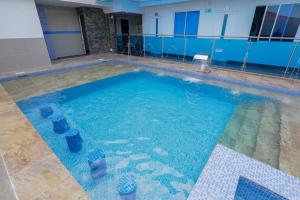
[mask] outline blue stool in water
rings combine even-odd
[[[45,105],[41,107],[40,108],[40,114],[43,118],[47,118],[53,114],[53,110],[50,105]]]
[[[69,131],[69,126],[65,117],[61,115],[55,115],[51,117],[53,125],[53,130],[55,133],[62,134],[66,132],[68,129]]]
[[[120,179],[118,185],[118,192],[120,196],[121,200],[135,200],[136,198],[136,194],[137,184],[135,180],[134,176],[130,175],[123,175]]]
[[[73,128],[69,129],[65,134],[65,136],[70,152],[74,153],[79,152],[82,148],[82,143],[83,141],[80,135],[80,132],[76,129],[71,129]]]
[[[91,169],[91,174],[92,178],[97,179],[95,178],[100,178],[106,175],[106,171],[107,167],[106,162],[105,155],[103,151],[103,150],[98,148],[98,149],[95,150],[89,153],[88,158],[88,162]]]

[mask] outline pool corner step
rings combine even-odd
[[[237,151],[246,155],[252,157],[255,151],[256,147],[256,142],[260,124],[261,114],[264,108],[263,104],[259,103],[241,103],[237,108],[232,117],[219,141],[222,144],[227,147]]]
[[[235,110],[224,131],[219,140],[219,143],[229,148],[233,149],[236,143],[236,140],[239,134],[239,133],[244,121],[246,112],[249,106],[249,104],[240,104]]]
[[[261,123],[262,112],[264,112],[264,104],[258,103],[251,103],[248,108],[247,113],[246,111],[244,122],[240,130],[238,137],[236,141],[236,144],[234,148],[235,150],[244,154],[248,156],[252,157],[255,151],[256,147],[257,137],[259,132],[259,128]]]
[[[265,108],[263,112],[257,138],[256,148],[252,158],[254,158],[265,163],[270,165],[276,168],[279,168],[280,143],[280,127],[281,119],[279,107],[274,103],[269,102],[264,105]]]

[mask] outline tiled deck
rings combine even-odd
[[[217,145],[214,150],[193,189],[190,194],[188,200],[205,200],[209,199],[220,200],[230,200],[234,199],[236,190],[240,176],[245,177],[285,198],[292,200],[298,200],[300,196],[300,180],[294,177],[289,176],[282,172],[269,166],[257,161],[231,150],[221,145]]]
[[[0,86],[0,120],[1,124],[0,141],[0,150],[6,163],[8,171],[19,199],[89,199],[80,186],[60,162],[54,154],[49,148],[15,104],[13,100],[6,92],[2,86]]]
[[[0,121],[1,125],[0,144],[0,150],[3,155],[19,199],[89,199],[82,189],[40,137],[15,104],[14,101],[49,92],[55,90],[69,87],[113,75],[117,72],[112,72],[109,67],[102,67],[100,71],[97,67],[90,68],[89,75],[82,74],[80,70],[65,72],[59,74],[53,75],[48,79],[41,79],[37,76],[29,80],[19,80],[9,85],[4,85],[11,95],[8,95],[4,88],[0,85]],[[300,137],[298,133],[300,126],[295,116],[299,116],[295,109],[300,110],[299,99],[295,99],[284,95],[256,89],[254,88],[247,88],[247,92],[255,94],[270,96],[279,100],[289,102],[282,104],[282,150],[280,155],[281,163],[280,168],[292,175],[300,177],[300,160],[299,156],[300,151],[294,151],[293,155],[290,154],[290,148],[296,149],[300,150],[300,147],[297,141],[300,141]],[[192,72],[199,74],[199,67],[196,65],[167,61],[163,61],[158,59],[134,57],[130,57],[122,55],[103,54],[103,55],[88,56],[77,58],[62,60],[50,66],[44,66],[44,70],[60,69],[66,66],[70,66],[79,65],[83,63],[92,63],[100,59],[126,59],[139,63],[145,63],[166,68]],[[210,75],[217,77],[252,83],[260,84],[268,86],[286,88],[294,90],[300,90],[300,81],[288,80],[280,78],[225,70],[212,68]],[[214,80],[209,80],[210,83],[231,88],[236,90],[245,91],[244,87],[228,83],[221,82]],[[127,66],[119,69],[118,73],[122,73],[136,68],[133,66]],[[14,72],[13,73],[0,74],[0,77],[14,76]],[[33,72],[40,68],[32,68],[29,72]],[[291,116],[296,120],[289,120]],[[74,78],[68,79],[69,75]]]

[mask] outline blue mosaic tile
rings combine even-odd
[[[242,176],[240,176],[239,179],[235,195],[234,200],[280,200],[287,200],[287,199],[268,189]]]
[[[232,199],[241,200],[251,200],[253,199],[258,200],[265,199],[255,196],[255,198],[243,198],[237,199],[236,195],[240,177],[245,177],[263,188],[266,188],[284,199],[295,200],[300,200],[300,179],[289,175],[277,169],[232,150],[222,145],[217,144],[207,163],[201,173],[188,198],[188,200],[234,200]]]

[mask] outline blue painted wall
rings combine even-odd
[[[213,61],[217,61],[226,62],[230,61],[239,62],[243,62],[248,46],[248,40],[236,39],[216,39],[214,49],[212,52],[213,43],[215,39],[205,38],[186,38],[186,44],[183,37],[166,37],[163,39],[159,37],[146,36],[146,51],[155,54],[162,54],[162,41],[163,43],[163,53],[166,54],[193,56],[196,54],[203,54],[212,56]],[[247,63],[282,67],[286,67],[296,42],[261,41],[252,42],[249,52]],[[300,63],[297,64],[300,58],[300,42],[299,46],[296,50],[290,66],[300,68]],[[185,46],[186,45],[186,52],[183,51]]]

